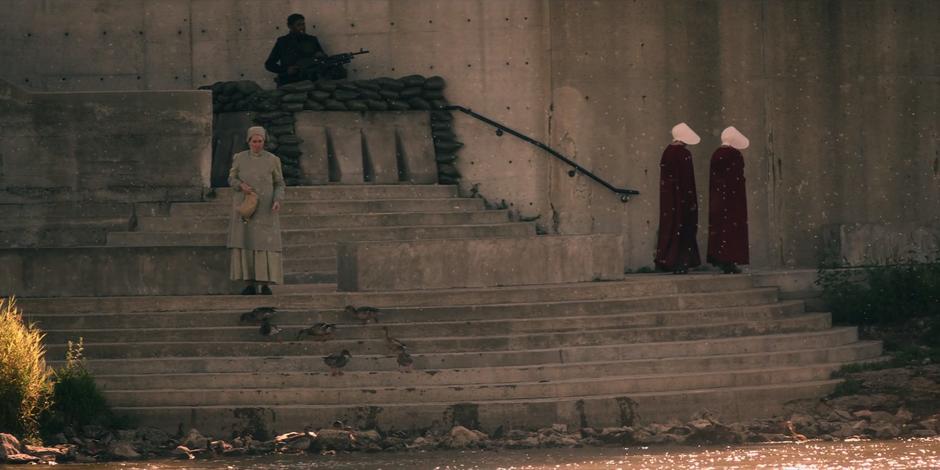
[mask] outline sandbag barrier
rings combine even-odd
[[[303,176],[299,163],[302,152],[300,148],[301,140],[296,134],[294,113],[306,110],[317,111],[394,111],[421,110],[430,112],[431,133],[433,140],[440,184],[456,184],[461,176],[456,167],[457,154],[463,144],[458,141],[453,126],[453,116],[443,108],[449,104],[444,96],[445,80],[439,76],[409,75],[398,79],[385,77],[367,80],[321,81],[304,81],[287,84],[272,90],[264,90],[256,83],[249,80],[220,82],[198,88],[213,91],[213,113],[234,112],[250,112],[253,123],[266,127],[269,136],[264,148],[281,159],[287,185],[302,185]]]

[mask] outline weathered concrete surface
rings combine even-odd
[[[541,284],[621,279],[623,275],[620,260],[620,237],[616,235],[591,235],[587,236],[542,236],[523,238],[462,239],[367,243],[340,243],[338,249],[338,289],[345,291],[366,291],[432,289],[463,287],[480,287]]]
[[[231,167],[234,154],[248,149],[246,138],[247,129],[253,125],[249,113],[245,112],[213,113],[213,150],[211,168],[211,187],[228,187],[228,174]]]
[[[4,121],[5,149],[0,156],[0,202],[40,202],[54,200],[112,200],[121,201],[198,200],[209,183],[209,174],[212,115],[210,93],[198,91],[164,92],[31,93],[0,101],[0,120]]]
[[[422,430],[431,428],[448,429],[457,423],[492,433],[499,427],[515,429],[536,429],[561,423],[575,429],[583,426],[608,427],[665,422],[708,409],[725,421],[766,417],[783,412],[783,403],[797,399],[817,397],[831,392],[839,381],[830,380],[787,386],[763,386],[597,397],[593,396],[563,399],[449,403],[431,402],[420,405],[347,406],[343,407],[314,406],[228,407],[190,407],[118,408],[120,412],[134,416],[141,421],[170,432],[181,428],[196,428],[215,435],[228,435],[249,429],[257,432],[261,429],[273,434],[291,429],[301,429],[313,423],[323,425],[339,420],[364,428]]]
[[[301,164],[306,179],[312,182],[330,182],[361,185],[365,183],[390,184],[401,182],[411,184],[432,184],[437,182],[437,169],[428,113],[418,111],[404,112],[327,112],[306,111],[296,113],[295,131],[297,136],[303,140]]]
[[[935,223],[922,225],[909,223],[895,224],[860,223],[850,224],[839,224],[828,226],[824,232],[820,258],[825,261],[838,264],[861,265],[901,262],[910,260],[922,262],[935,261],[940,252],[940,218]]]
[[[828,311],[826,306],[822,299],[822,289],[815,284],[818,274],[815,269],[797,269],[793,270],[779,270],[753,271],[748,274],[753,280],[755,286],[764,287],[776,287],[779,291],[779,298],[785,300],[797,300],[803,302],[807,311],[814,312]]]
[[[229,253],[224,247],[197,247],[175,246],[171,247],[108,247],[0,249],[0,265],[5,266],[0,272],[0,296],[84,297],[148,295],[192,295],[236,293],[237,286],[228,279]]]
[[[938,146],[938,2],[891,0],[776,1],[602,0],[433,1],[312,0],[299,4],[281,0],[262,3],[240,0],[153,2],[106,0],[94,2],[9,2],[0,23],[0,51],[10,64],[1,74],[17,84],[40,90],[186,89],[220,80],[251,79],[270,88],[270,75],[260,67],[276,36],[284,33],[286,14],[296,10],[308,15],[308,26],[331,52],[367,48],[373,53],[359,56],[349,69],[353,79],[414,73],[441,75],[448,80],[446,97],[548,142],[618,185],[639,189],[643,194],[625,205],[580,176],[572,178],[543,154],[475,122],[457,116],[457,136],[467,144],[458,163],[465,193],[474,187],[490,201],[501,202],[557,233],[620,232],[624,237],[624,265],[633,268],[651,264],[656,228],[658,161],[673,123],[686,119],[704,138],[693,148],[700,193],[707,189],[707,162],[722,128],[732,123],[750,137],[752,147],[746,150],[752,262],[756,266],[815,266],[825,226],[832,224],[928,224],[940,210],[940,156]],[[703,227],[708,203],[703,196],[701,206]]]
[[[306,15],[308,32],[317,35],[328,53],[366,49],[372,53],[358,56],[348,68],[352,79],[414,74],[437,75],[447,78],[446,99],[464,104],[544,140],[547,135],[549,101],[546,44],[548,6],[544,0],[464,0],[460,1],[308,0],[303,2],[234,0],[153,2],[116,0],[83,0],[71,2],[4,2],[7,14],[0,18],[0,52],[9,62],[1,77],[33,90],[180,90],[227,80],[253,80],[266,88],[274,87],[273,77],[262,65],[276,38],[286,32],[286,15],[296,11]],[[527,145],[500,146],[509,139],[477,141],[476,136],[493,137],[491,129],[476,123],[458,128],[458,138],[468,144],[464,154],[469,161],[461,170],[468,190],[474,183],[492,201],[503,199],[529,217],[548,210],[543,190],[545,157]]]
[[[617,230],[624,233],[626,264],[631,267],[651,265],[657,226],[659,159],[673,123],[686,120],[702,137],[702,143],[692,147],[700,198],[700,245],[706,247],[708,162],[724,127],[732,124],[750,137],[751,146],[745,152],[752,264],[759,266],[815,266],[825,225],[857,223],[926,223],[940,211],[940,173],[938,169],[938,107],[940,100],[937,21],[940,17],[940,3],[897,1],[675,1],[641,0],[636,2],[556,0],[551,2],[552,144],[619,184],[641,190],[642,196],[623,206],[598,186],[569,178],[557,169],[550,174],[550,196],[562,234]]]
[[[640,275],[619,281],[490,288],[373,292],[326,292],[262,298],[242,296],[138,297],[22,299],[21,307],[49,333],[48,357],[54,366],[64,360],[64,338],[85,337],[90,367],[117,408],[159,427],[195,426],[213,433],[262,426],[268,431],[329,423],[336,419],[367,428],[423,429],[458,422],[489,431],[501,425],[517,428],[542,427],[553,422],[597,427],[666,421],[708,408],[726,419],[772,415],[789,399],[824,395],[837,382],[828,380],[829,372],[843,362],[875,359],[880,353],[879,342],[859,342],[855,328],[831,328],[829,314],[803,314],[801,302],[778,302],[776,288],[753,288],[751,276],[691,275]],[[280,342],[258,336],[254,325],[237,326],[240,314],[262,304],[278,307],[277,322],[285,331]],[[413,350],[416,371],[403,375],[388,351],[383,326]],[[342,324],[330,342],[294,341],[295,333],[315,320]],[[330,377],[319,357],[339,347],[353,350],[353,358],[342,377]],[[349,326],[357,321],[342,309],[345,304],[377,306],[382,312],[380,324]]]

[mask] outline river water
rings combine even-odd
[[[75,464],[68,467],[86,470],[151,470],[174,469],[236,470],[353,469],[431,469],[435,470],[492,469],[518,470],[553,469],[749,469],[940,469],[940,438],[889,441],[817,442],[725,447],[655,447],[551,449],[485,451],[447,451],[341,454],[333,456],[307,455],[280,455],[226,459],[183,461],[157,461],[99,464]]]

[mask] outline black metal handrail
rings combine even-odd
[[[449,111],[453,110],[462,112],[474,118],[497,128],[496,134],[500,137],[504,131],[543,150],[574,168],[568,172],[569,176],[573,177],[578,173],[582,173],[616,194],[617,193],[622,202],[627,202],[630,196],[639,194],[639,191],[635,190],[616,187],[547,145],[498,122],[477,113],[468,108],[457,105],[449,105],[442,108]]]

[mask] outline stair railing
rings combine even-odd
[[[503,124],[475,112],[468,108],[457,105],[448,105],[442,109],[452,111],[459,111],[496,128],[496,135],[501,137],[504,133],[508,133],[545,151],[573,168],[567,172],[570,177],[574,177],[579,173],[583,174],[613,192],[617,194],[622,202],[627,202],[631,196],[641,194],[636,190],[616,187],[570,159],[551,147],[541,142],[511,128]]]

